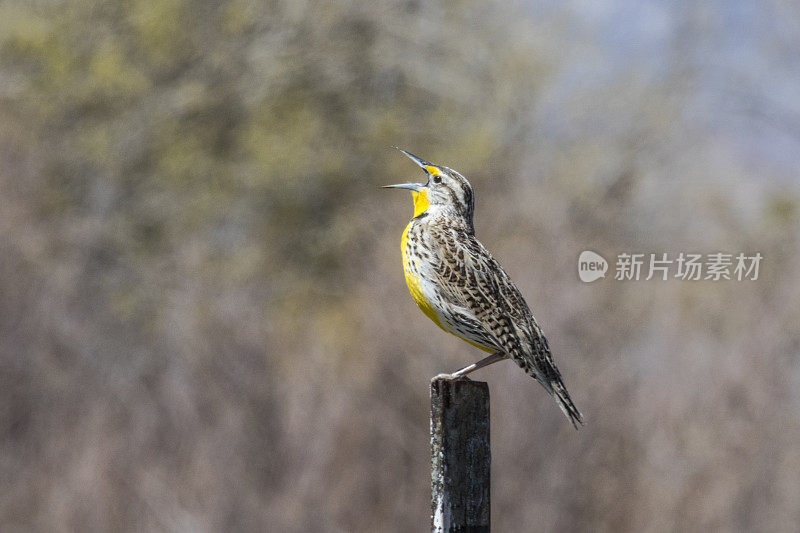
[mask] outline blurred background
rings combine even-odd
[[[568,387],[588,424],[577,433],[539,386],[509,362],[476,373],[492,390],[493,522],[495,531],[797,531],[800,526],[800,177],[800,8],[792,0],[743,1],[372,1],[6,0],[0,4],[0,530],[5,531],[425,531],[429,526],[429,378],[477,360],[483,353],[441,332],[414,306],[403,281],[398,240],[412,212],[410,195],[378,187],[423,176],[393,145],[463,172],[476,188],[476,233],[515,279],[547,333]],[[764,257],[757,281],[578,281],[576,258],[588,248],[613,261],[619,252],[760,252]]]

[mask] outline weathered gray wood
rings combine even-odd
[[[431,382],[431,476],[432,495],[431,506],[431,528],[435,533],[466,532],[490,532],[490,488],[489,395],[488,384],[467,379],[450,379],[446,377],[436,377]]]

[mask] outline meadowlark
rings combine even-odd
[[[424,170],[428,183],[402,183],[385,187],[411,190],[414,203],[413,217],[402,234],[401,247],[405,278],[412,297],[423,312],[442,329],[491,354],[487,357],[455,372],[451,377],[460,377],[508,357],[541,384],[576,428],[583,423],[581,414],[572,401],[554,361],[547,341],[522,295],[505,271],[475,236],[473,223],[474,195],[471,185],[459,172],[444,166],[438,166],[397,148]]]

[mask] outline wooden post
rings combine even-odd
[[[431,510],[431,526],[434,533],[469,532],[489,533],[490,529],[490,491],[489,392],[487,383],[462,379],[450,379],[446,377],[436,377],[431,382],[431,485],[432,489]]]

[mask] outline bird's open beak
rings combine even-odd
[[[413,191],[418,192],[425,187],[425,184],[411,183],[405,183],[401,184],[389,185],[383,187],[385,188],[395,188],[408,189]],[[430,163],[408,152],[397,147],[394,147],[403,153],[412,160],[424,170],[428,173],[427,166],[431,166]]]
[[[393,147],[400,151],[413,161],[429,175],[436,175],[440,173],[439,168],[435,165],[398,147]],[[426,184],[410,183],[404,183],[402,184],[388,185],[384,188],[398,188],[407,189],[418,192],[427,186]]]
[[[413,191],[418,192],[426,186],[424,184],[412,183],[403,183],[401,184],[397,184],[382,186],[385,188],[393,188],[408,189]]]

